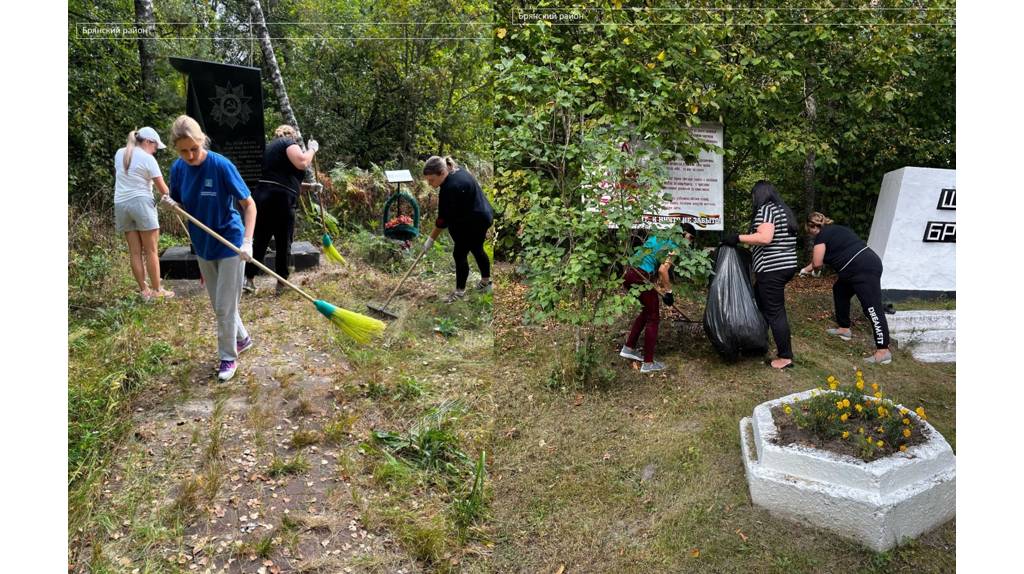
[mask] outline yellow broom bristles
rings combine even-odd
[[[315,307],[336,326],[352,339],[359,343],[367,343],[374,337],[384,331],[386,326],[382,321],[353,312],[333,305],[323,300],[316,300]]]
[[[347,262],[333,245],[328,245],[324,250],[325,255],[328,259],[337,263],[344,264]]]
[[[338,250],[334,246],[331,237],[325,233],[322,237],[322,244],[325,257],[330,260],[342,264],[346,264],[345,260]]]

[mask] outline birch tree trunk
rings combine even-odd
[[[140,59],[142,95],[146,102],[151,102],[156,91],[156,86],[154,69],[155,51],[155,40],[141,33],[137,41]],[[152,0],[134,0],[136,19],[136,25],[140,28],[155,31],[155,18]]]
[[[803,170],[804,180],[804,216],[808,215],[815,210],[816,196],[815,182],[816,174],[815,169],[816,153],[814,149],[807,151]],[[817,116],[816,98],[813,92],[813,79],[805,80],[805,112],[811,133],[814,133]],[[813,246],[813,239],[808,235],[805,240],[808,255]]]
[[[249,0],[251,16],[255,34],[260,45],[263,57],[264,71],[269,77],[282,114],[288,124],[295,128],[298,135],[298,142],[301,148],[305,149],[305,144],[300,128],[289,100],[284,82],[277,62],[264,16],[259,0]],[[306,171],[305,181],[315,181],[315,175],[311,166]]]

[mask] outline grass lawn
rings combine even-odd
[[[881,555],[826,533],[778,519],[751,505],[740,453],[738,421],[764,400],[822,385],[830,373],[848,382],[871,348],[865,319],[855,320],[852,343],[825,336],[831,313],[831,282],[823,279],[796,279],[786,291],[797,368],[775,373],[755,358],[723,365],[701,333],[695,336],[663,320],[657,356],[669,366],[668,372],[642,376],[633,364],[617,356],[628,318],[600,336],[599,382],[588,388],[563,388],[551,383],[551,373],[571,352],[571,333],[557,325],[523,327],[520,320],[525,288],[506,279],[496,299],[496,346],[499,356],[518,358],[502,365],[494,395],[499,402],[494,461],[493,523],[495,530],[495,554],[489,568],[497,572],[589,572],[951,572],[955,567],[955,526],[953,521],[912,543]],[[899,350],[892,365],[865,367],[866,382],[878,382],[889,397],[912,407],[924,406],[932,423],[955,448],[955,365],[919,364]],[[703,301],[685,302],[686,314],[699,319]]]

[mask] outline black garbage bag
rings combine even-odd
[[[709,287],[703,322],[705,331],[714,348],[727,361],[734,361],[742,354],[768,352],[768,326],[757,305],[750,277],[750,263],[749,254],[745,259],[737,248],[723,245],[718,250],[715,261],[714,275]]]

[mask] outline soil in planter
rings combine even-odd
[[[865,460],[861,455],[860,441],[864,441],[864,435],[856,433],[859,427],[864,426],[867,432],[870,422],[852,419],[845,429],[851,433],[848,439],[828,439],[821,437],[809,430],[799,428],[791,416],[785,414],[782,405],[773,408],[771,412],[778,430],[777,436],[771,442],[782,446],[794,444],[810,447],[852,457],[870,462],[899,452],[899,444],[904,444],[909,448],[915,445],[926,443],[928,439],[923,433],[928,432],[917,417],[910,416],[911,437],[901,439],[901,443],[894,445],[887,444],[881,449],[875,449],[874,456]],[[872,421],[876,426],[878,421]]]

